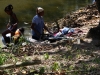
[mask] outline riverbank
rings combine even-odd
[[[89,5],[89,6],[82,8],[70,14],[65,16],[64,18],[57,20],[58,23],[60,27],[61,28],[65,27],[64,26],[81,29],[83,31],[82,35],[84,32],[84,38],[80,38],[80,44],[75,43],[72,41],[64,40],[58,41],[54,43],[50,44],[51,43],[44,43],[44,44],[39,42],[37,43],[24,43],[22,46],[21,44],[14,46],[10,48],[5,49],[1,49],[1,57],[2,55],[1,61],[3,57],[4,58],[6,59],[6,62],[3,62],[3,64],[12,64],[16,65],[15,63],[19,61],[21,62],[25,62],[29,60],[41,60],[41,64],[28,66],[24,66],[20,67],[1,70],[1,72],[6,74],[11,75],[11,73],[19,75],[28,75],[36,73],[40,74],[43,73],[43,75],[53,75],[51,74],[58,75],[95,75],[100,74],[99,69],[100,71],[100,60],[99,62],[100,56],[100,47],[96,47],[95,45],[99,42],[98,39],[87,38],[87,35],[90,29],[94,27],[97,27],[99,23],[99,14],[97,10],[95,5]],[[53,26],[57,24],[54,22],[55,23],[51,23],[47,24],[48,26],[51,25]],[[75,40],[76,42],[78,41],[76,40]],[[9,54],[10,52],[10,56]]]
[[[77,27],[82,28],[82,27],[85,28],[83,27],[87,28],[86,27],[90,29],[90,28],[94,28],[93,27],[98,25],[99,19],[99,14],[97,9],[96,8],[95,4],[91,4],[93,5],[89,5],[85,7],[78,9],[80,10],[75,11],[72,13],[68,14],[62,18],[58,20],[58,23],[61,29],[62,28],[65,26],[75,28]],[[53,24],[49,24],[52,26],[56,25],[56,23],[51,23]]]

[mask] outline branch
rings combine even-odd
[[[41,64],[41,60],[34,60],[30,61],[20,62],[18,62],[14,64],[10,64],[2,65],[0,66],[0,70],[6,69],[15,68],[23,66],[36,65]]]

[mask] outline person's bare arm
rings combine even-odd
[[[52,34],[54,33],[50,32],[48,28],[44,25],[44,29],[46,30],[51,34]]]
[[[9,28],[10,27],[10,23],[8,21],[7,28]]]

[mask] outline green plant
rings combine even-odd
[[[68,60],[72,60],[73,56],[71,55],[69,55],[68,58]]]
[[[0,65],[3,65],[4,63],[7,59],[5,54],[0,54]]]
[[[69,69],[69,71],[73,70],[74,68],[73,64],[72,66],[71,64],[68,69]]]
[[[19,38],[19,42],[27,42],[26,38],[24,37],[26,36],[22,36]]]
[[[58,71],[60,68],[60,66],[58,62],[54,62],[52,66],[51,67],[52,70],[54,71]]]
[[[45,71],[45,67],[40,67],[39,72],[41,74],[43,74]]]
[[[49,59],[49,55],[50,54],[46,53],[44,55],[45,60]]]

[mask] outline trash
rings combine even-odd
[[[25,46],[26,44],[26,42],[24,42],[23,41],[22,46]]]
[[[78,37],[77,41],[77,44],[80,44],[80,39]]]

